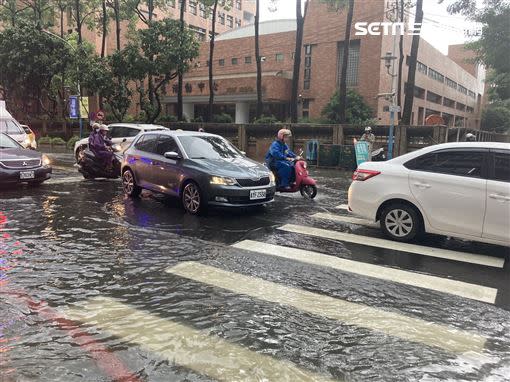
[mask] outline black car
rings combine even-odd
[[[210,206],[241,207],[262,205],[272,201],[275,193],[274,175],[263,165],[248,158],[228,141],[220,136],[198,132],[169,131],[163,132],[145,133],[136,138],[130,148],[125,151],[121,170],[124,192],[130,196],[138,196],[142,189],[146,189],[178,197],[187,211],[192,214],[196,214]]]
[[[0,186],[11,185],[21,183],[40,184],[51,177],[52,170],[49,159],[44,155],[38,152],[24,148],[12,138],[5,134],[0,133]]]

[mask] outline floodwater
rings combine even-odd
[[[312,218],[315,213],[346,214],[334,207],[346,202],[347,174],[324,171],[317,173],[320,184],[319,195],[313,203],[295,195],[279,195],[271,206],[252,210],[212,210],[207,216],[195,217],[184,214],[176,201],[148,193],[136,200],[124,198],[118,181],[86,181],[44,185],[40,188],[0,189],[0,381],[199,381],[220,380],[287,381],[330,380],[365,381],[503,381],[510,379],[510,273],[508,249],[434,237],[425,238],[418,244],[506,259],[503,268],[453,261],[280,230],[283,225],[290,224],[381,238],[378,230]],[[465,282],[498,291],[493,304],[459,296],[323,266],[231,246],[245,240],[310,251],[367,264]]]

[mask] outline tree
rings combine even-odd
[[[408,77],[406,85],[404,107],[400,124],[405,125],[410,125],[414,99],[415,78],[416,72],[418,53],[420,39],[420,35],[414,35],[412,41],[409,63]],[[415,24],[421,24],[423,20],[423,0],[417,0],[416,7]]]
[[[505,101],[498,101],[491,104],[483,111],[482,115],[481,126],[482,130],[491,131],[498,133],[510,133],[510,99]]]
[[[189,70],[190,62],[198,56],[199,45],[191,31],[186,28],[182,34],[180,21],[167,18],[160,21],[151,21],[148,28],[138,31],[137,39],[122,51],[128,62],[128,77],[135,81],[139,97],[140,107],[144,111],[147,123],[153,123],[161,112],[161,95],[170,81],[178,76],[182,72]],[[149,84],[149,79],[153,79],[154,83],[146,89],[145,83]],[[179,44],[174,43],[179,40]]]
[[[213,78],[214,58],[215,37],[216,29],[216,20],[217,14],[218,0],[213,0],[212,28],[212,32],[210,40],[209,57],[208,73],[209,77],[209,95],[208,116],[207,120],[211,122],[213,117],[214,95],[214,85]]]
[[[342,122],[342,117],[340,114],[341,104],[343,103],[339,89],[333,95],[328,103],[322,111],[322,116],[330,123],[346,123],[354,125],[367,125],[372,122],[373,112],[371,108],[366,104],[362,96],[357,93],[353,90],[348,90],[345,104],[345,120]]]
[[[301,66],[302,47],[303,43],[304,23],[306,15],[307,7],[307,3],[305,3],[305,10],[303,15],[301,4],[301,0],[296,0],[296,40],[294,58],[293,76],[292,81],[291,104],[291,123],[298,123],[298,99],[299,81]]]
[[[258,120],[262,115],[263,111],[262,90],[262,72],[260,51],[259,42],[259,35],[260,13],[260,0],[256,0],[256,4],[255,25],[254,24],[255,32],[255,51],[256,67],[257,75],[256,82],[257,94],[256,117]]]
[[[32,17],[28,17],[34,25],[39,29],[44,29],[52,25],[52,22],[54,14],[54,10],[50,1],[51,0],[20,0],[19,3],[27,11],[27,15],[32,14]]]
[[[178,80],[177,103],[177,115],[178,121],[183,121],[183,80],[184,68],[179,66],[178,71]],[[178,0],[180,4],[180,15],[179,19],[180,25],[180,32],[184,35],[185,26],[184,17],[184,13],[186,5],[186,0]],[[179,46],[182,46],[182,41],[183,40],[179,39]]]
[[[17,20],[21,17],[26,13],[27,7],[25,6],[19,6],[18,0],[6,0],[4,1],[0,1],[0,22],[2,22],[13,27],[16,26]]]
[[[347,90],[347,74],[350,44],[350,38],[352,26],[354,9],[354,0],[321,0],[334,9],[343,11],[347,6],[347,13],[344,37],[342,63],[341,70],[339,91],[340,103],[338,112],[341,123],[346,123],[346,112]]]

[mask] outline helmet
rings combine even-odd
[[[103,124],[99,124],[98,128],[100,132],[101,131],[109,131],[109,129],[107,125]]]
[[[292,136],[292,134],[290,130],[288,129],[280,129],[277,136],[278,138],[278,140],[283,140],[285,136]]]
[[[468,133],[465,138],[467,139],[465,140],[471,142],[476,141],[476,136],[473,134],[472,133]]]
[[[368,127],[365,127],[365,132],[367,132],[368,133],[372,131],[372,128],[370,126],[366,126]]]
[[[101,124],[97,122],[96,122],[92,124],[92,129],[100,129]]]

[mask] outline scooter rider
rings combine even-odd
[[[107,170],[111,169],[113,165],[113,153],[110,148],[112,144],[111,140],[107,137],[107,133],[109,130],[107,126],[96,122],[93,126],[93,131],[89,137],[89,148],[102,163]]]
[[[294,161],[299,158],[295,153],[291,151],[287,143],[292,134],[290,130],[286,129],[282,129],[278,131],[277,139],[272,143],[268,152],[265,158],[266,163],[269,168],[276,171],[278,175],[279,184],[278,187],[285,189],[290,189],[290,182],[293,175],[294,167]]]
[[[476,142],[476,137],[475,135],[471,133],[467,133],[465,137],[466,142]]]
[[[366,141],[369,145],[368,150],[369,156],[368,154],[368,159],[370,162],[372,155],[373,145],[375,142],[375,136],[372,132],[372,128],[369,126],[367,126],[363,135],[361,136],[360,141]]]

